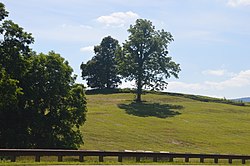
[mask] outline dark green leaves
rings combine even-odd
[[[6,17],[8,16],[8,13],[5,9],[5,7],[3,3],[0,3],[0,21],[1,21]]]
[[[141,102],[142,89],[161,90],[166,89],[168,84],[165,80],[172,76],[178,79],[178,74],[181,70],[179,64],[176,64],[168,54],[168,44],[174,40],[172,34],[163,30],[156,30],[151,21],[143,19],[137,19],[135,25],[131,25],[128,31],[130,35],[129,35],[122,48],[119,47],[118,42],[110,37],[110,36],[103,39],[100,45],[95,46],[95,56],[85,64],[83,62],[81,66],[83,79],[86,79],[89,87],[103,89],[116,87],[119,82],[120,84],[120,75],[128,81],[136,81],[137,97],[136,101]]]
[[[155,28],[149,20],[138,19],[135,25],[131,25],[128,31],[130,34],[127,41],[124,43],[123,50],[123,54],[119,58],[119,64],[121,73],[128,81],[135,80],[137,87],[137,101],[141,101],[142,88],[149,88],[155,90],[162,90],[166,88],[167,84],[166,79],[172,76],[178,78],[178,74],[180,70],[179,64],[176,64],[168,55],[168,45],[173,39],[172,35],[168,32],[156,30]]]
[[[0,26],[0,105],[0,148],[71,148],[77,149],[83,143],[83,139],[79,129],[81,125],[85,122],[86,106],[86,100],[84,94],[84,87],[79,84],[75,84],[75,76],[71,76],[73,71],[68,62],[58,54],[51,52],[47,54],[37,54],[30,49],[29,45],[34,42],[32,35],[24,31],[20,26],[9,20],[4,20]],[[0,2],[0,22],[8,13],[4,10],[4,5]]]
[[[104,38],[103,39],[100,45],[95,46],[94,49],[96,55],[89,61],[86,64],[82,63],[81,67],[82,71],[82,75],[83,79],[87,80],[87,83],[89,87],[94,88],[103,89],[107,88],[108,89],[117,87],[120,82],[121,84],[120,78],[118,75],[118,68],[117,64],[116,57],[120,50],[120,45],[119,47],[118,41],[109,36]]]
[[[85,122],[86,106],[86,100],[84,96],[84,88],[82,85],[74,84],[74,77],[72,77],[72,69],[62,57],[54,52],[49,52],[48,55],[42,53],[38,55],[30,57],[29,62],[31,63],[25,78],[26,90],[25,97],[26,103],[25,110],[30,114],[33,119],[30,119],[28,126],[31,132],[30,141],[33,147],[46,148],[78,148],[81,143],[83,143],[83,139],[79,129],[81,125]]]

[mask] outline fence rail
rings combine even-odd
[[[191,158],[192,159],[195,158],[196,159],[200,159],[200,162],[203,163],[205,159],[213,159],[214,163],[218,163],[220,159],[227,159],[230,164],[235,160],[241,160],[243,165],[244,164],[245,164],[247,160],[250,160],[250,156],[248,155],[237,155],[215,154],[203,154],[181,153],[160,152],[142,151],[104,151],[82,150],[68,150],[48,149],[0,149],[0,156],[4,156],[9,157],[12,162],[15,162],[17,157],[24,156],[34,156],[36,162],[40,162],[40,158],[43,156],[57,156],[58,158],[58,162],[62,162],[64,156],[78,156],[79,158],[79,162],[83,162],[84,161],[84,157],[91,156],[95,156],[99,157],[99,162],[104,162],[104,157],[117,157],[118,161],[118,162],[122,162],[124,157],[134,157],[136,158],[136,162],[140,162],[141,158],[147,157],[148,158],[152,158],[153,162],[157,162],[159,158],[168,158],[170,162],[175,160],[173,159],[181,158],[185,160],[185,162],[189,162]]]

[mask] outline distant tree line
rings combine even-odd
[[[31,49],[29,45],[33,43],[34,39],[31,34],[26,32],[17,24],[9,20],[4,19],[9,15],[5,8],[4,4],[0,3],[0,92],[0,148],[72,148],[76,149],[83,143],[83,139],[79,129],[81,125],[85,122],[86,106],[86,100],[84,94],[84,86],[75,83],[75,76],[71,76],[73,71],[66,60],[58,54],[52,51],[47,54],[42,53],[38,54]]]
[[[119,45],[118,41],[110,36],[103,38],[100,45],[94,47],[95,56],[86,63],[82,63],[81,67],[83,79],[87,81],[87,85],[92,88],[103,89],[108,89],[117,87],[121,82],[122,77],[127,81],[135,81],[136,87],[136,92],[137,96],[135,101],[140,102],[142,101],[141,97],[143,89],[162,90],[167,88],[167,84],[166,79],[172,76],[178,79],[178,74],[181,70],[179,64],[176,64],[168,54],[168,44],[173,41],[173,37],[170,33],[163,30],[156,30],[151,21],[143,19],[137,19],[135,25],[131,25],[128,30],[129,34],[128,38],[122,46]]]

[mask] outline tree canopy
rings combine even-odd
[[[123,77],[130,81],[135,80],[137,92],[137,96],[136,101],[141,103],[141,96],[143,88],[149,88],[155,90],[162,90],[166,88],[168,83],[167,84],[166,79],[172,76],[178,79],[178,74],[181,70],[178,63],[177,65],[168,54],[168,44],[173,41],[173,37],[170,33],[163,30],[156,30],[151,21],[143,19],[137,19],[135,25],[131,25],[128,31],[130,34],[128,38],[125,42],[123,46],[123,53],[119,55],[119,63],[120,71]]]
[[[28,120],[31,132],[31,138],[30,142],[32,142],[33,146],[43,148],[77,148],[83,141],[79,128],[85,120],[86,104],[86,100],[83,93],[83,86],[74,84],[75,79],[71,76],[73,71],[71,67],[68,64],[60,55],[53,52],[49,52],[48,55],[42,54],[30,57],[30,66],[25,78],[27,89],[25,94],[26,110],[32,118]]]
[[[83,62],[81,65],[82,75],[83,79],[87,80],[87,82],[88,86],[92,88],[105,89],[109,89],[117,87],[120,82],[121,84],[120,78],[118,74],[118,71],[116,57],[120,50],[120,45],[119,45],[117,40],[112,38],[113,37],[109,36],[104,38],[103,37],[101,44],[94,47],[95,56],[85,64]]]
[[[72,76],[73,69],[70,67],[68,62],[58,54],[52,51],[47,54],[42,53],[38,54],[31,50],[29,45],[33,43],[34,39],[31,34],[24,31],[20,26],[9,20],[3,20],[9,15],[5,9],[4,5],[0,2],[0,21],[2,21],[0,27],[0,117],[0,148],[78,148],[83,141],[79,128],[85,122],[86,106],[86,102],[83,85],[75,84],[75,76]]]

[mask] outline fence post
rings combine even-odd
[[[122,156],[120,154],[118,157],[118,162],[122,162]]]
[[[58,157],[58,162],[62,162],[63,161],[63,157],[64,156],[60,155]]]
[[[16,156],[14,155],[15,156],[11,156],[11,162],[16,162]]]
[[[202,156],[200,159],[200,163],[204,163],[204,158]]]
[[[246,164],[246,160],[244,159],[242,159],[242,164]]]
[[[189,157],[185,157],[185,162],[189,162]]]
[[[230,158],[228,160],[230,165],[231,163],[232,165],[232,159]]]
[[[35,158],[35,162],[40,162],[40,155],[36,155]]]
[[[104,156],[99,156],[99,162],[104,162]]]
[[[174,160],[174,158],[173,157],[169,157],[169,162],[173,162]]]
[[[137,156],[136,158],[136,162],[140,162],[140,156]]]
[[[218,158],[216,158],[218,157],[214,158],[214,163],[216,163],[217,165],[218,161]]]
[[[157,156],[153,157],[153,162],[157,162],[158,160]]]
[[[79,155],[79,162],[84,162],[84,156],[83,155]]]

